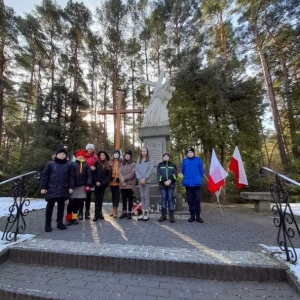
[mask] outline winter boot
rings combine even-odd
[[[196,217],[196,221],[200,223],[204,223],[204,222],[200,216],[200,214],[197,214]]]
[[[76,213],[72,213],[72,224],[77,225],[79,224],[78,219],[78,214]]]
[[[46,224],[45,227],[45,232],[51,232],[52,230],[51,224]]]
[[[57,223],[57,228],[63,230],[67,229],[67,226],[62,223],[64,222],[60,221],[58,222]]]
[[[167,215],[166,212],[162,212],[162,213],[158,221],[161,222],[165,221],[167,219]]]
[[[127,215],[126,211],[123,211],[121,215],[120,214],[119,219],[123,219],[127,217]]]
[[[71,214],[67,214],[66,217],[66,225],[69,226],[73,224],[72,219],[72,214],[70,213]]]
[[[175,222],[174,213],[175,212],[169,212],[169,220],[172,224],[173,223]]]
[[[191,216],[188,220],[188,222],[194,222],[195,220],[195,215],[193,214],[191,214]]]

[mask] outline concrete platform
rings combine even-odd
[[[204,224],[186,222],[189,216],[186,212],[176,214],[174,225],[168,221],[158,223],[159,214],[151,214],[149,222],[123,219],[114,219],[108,216],[111,206],[105,206],[105,220],[98,221],[84,220],[78,225],[73,225],[63,231],[55,228],[49,233],[44,232],[44,210],[31,212],[26,219],[27,224],[26,233],[34,234],[35,238],[26,241],[11,248],[7,254],[7,259],[0,267],[0,299],[153,299],[157,300],[170,299],[300,299],[299,294],[287,282],[292,282],[284,266],[270,257],[262,253],[259,243],[276,247],[277,229],[273,224],[272,213],[258,214],[248,205],[238,205],[222,206],[224,217],[218,207],[211,204],[202,204]],[[0,218],[0,229],[4,226],[4,218]],[[295,239],[295,246],[300,247],[300,239]]]

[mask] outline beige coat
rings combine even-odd
[[[136,184],[135,165],[136,164],[132,161],[130,162],[128,162],[124,165],[121,163],[119,170],[120,185],[120,189],[134,189],[135,184]]]

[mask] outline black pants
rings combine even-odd
[[[74,198],[70,199],[69,198],[69,202],[67,206],[67,214],[71,214],[73,213],[77,214],[79,209],[80,203],[83,202],[84,199]]]
[[[118,207],[120,198],[120,190],[119,186],[110,186],[112,198],[112,201],[113,207]]]
[[[92,191],[86,193],[86,197],[85,199],[81,199],[80,203],[79,204],[79,212],[82,216],[83,214],[84,204],[85,202],[85,211],[88,212],[90,211],[91,199]]]
[[[130,212],[132,211],[133,199],[133,190],[131,189],[121,189],[122,201],[123,208],[123,212],[126,212],[127,210],[127,200],[128,202],[128,211]]]
[[[103,199],[106,188],[106,186],[95,186],[95,216],[98,216],[98,218],[100,213],[101,215],[102,211]]]
[[[61,222],[63,221],[65,202],[66,200],[62,198],[52,198],[54,199],[50,199],[46,200],[47,202],[45,214],[46,221],[46,225],[51,225],[53,210],[54,207],[56,202],[57,202],[57,222]]]

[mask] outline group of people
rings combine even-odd
[[[91,195],[94,190],[95,196],[95,209],[93,221],[104,219],[102,208],[105,190],[109,186],[111,191],[112,207],[111,217],[116,218],[121,194],[122,204],[122,212],[119,216],[120,219],[131,219],[134,195],[134,187],[138,182],[142,207],[142,214],[137,217],[140,222],[149,220],[150,193],[151,181],[154,165],[147,148],[142,147],[138,158],[134,163],[131,150],[126,151],[122,159],[120,150],[114,150],[112,160],[106,151],[99,151],[96,156],[94,144],[87,144],[85,149],[76,150],[73,161],[68,160],[66,147],[58,147],[53,160],[47,163],[41,176],[40,191],[47,202],[45,216],[45,232],[52,232],[51,224],[54,205],[57,203],[57,228],[64,230],[67,226],[79,224],[78,220],[90,220]],[[186,193],[190,214],[189,222],[197,221],[203,223],[201,217],[200,192],[204,170],[202,160],[196,156],[193,148],[188,148],[186,152],[186,157],[182,163],[183,184],[186,189]],[[157,165],[157,176],[161,197],[161,215],[158,221],[162,222],[167,219],[168,210],[170,223],[175,222],[174,215],[174,191],[177,178],[177,169],[175,164],[170,161],[170,154],[166,152],[163,156],[163,161]],[[65,203],[69,199],[65,219],[67,224],[63,223]]]

